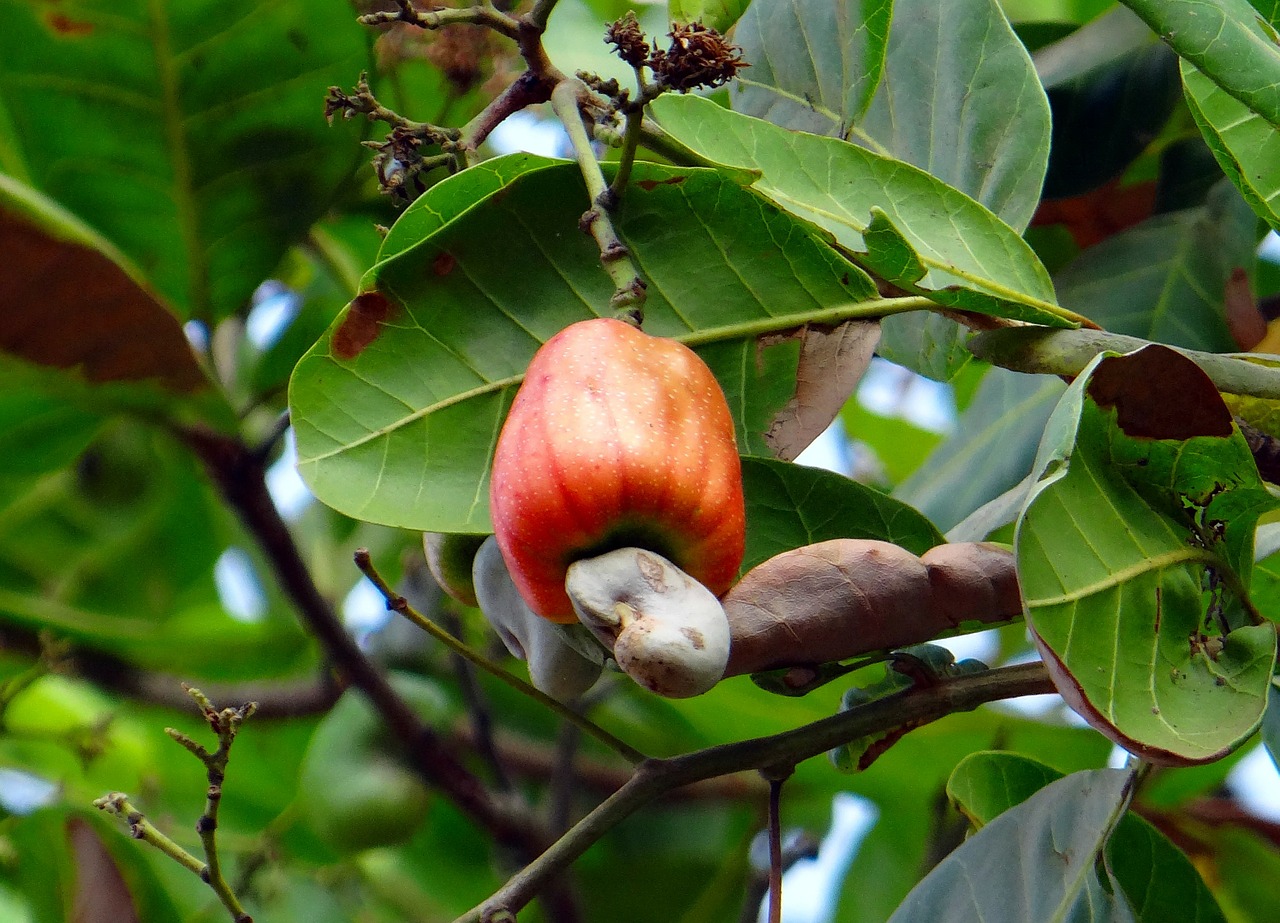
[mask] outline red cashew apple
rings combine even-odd
[[[565,589],[566,569],[576,561],[630,546],[660,553],[719,597],[729,589],[744,555],[744,500],[733,423],[723,392],[705,363],[687,347],[673,340],[652,336],[615,319],[594,319],[573,324],[548,340],[535,354],[498,440],[489,499],[498,544],[520,594],[537,614],[556,622],[574,622],[575,612]]]

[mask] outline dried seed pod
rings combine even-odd
[[[566,589],[579,619],[612,652],[620,668],[641,685],[660,695],[675,698],[689,697],[709,690],[722,678],[729,653],[730,642],[728,622],[721,604],[708,589],[661,556],[641,548],[625,548],[573,563],[567,571]]]
[[[1022,616],[1013,554],[993,544],[961,543],[938,546],[919,558],[899,546],[876,540],[836,539],[785,552],[753,568],[722,600],[731,630],[732,644],[726,677],[792,666],[808,666],[921,643],[952,633],[969,623],[1001,624]]]

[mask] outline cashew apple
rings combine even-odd
[[[724,394],[708,367],[692,350],[673,340],[649,335],[620,320],[598,318],[573,324],[548,340],[534,356],[497,442],[491,481],[490,504],[498,544],[520,594],[538,615],[556,622],[573,622],[576,614],[564,588],[567,569],[573,562],[625,547],[637,547],[659,553],[718,596],[729,590],[744,554],[744,503],[733,421]]]

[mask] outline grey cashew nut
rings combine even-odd
[[[594,685],[602,670],[604,652],[588,637],[585,644],[575,644],[567,632],[574,626],[560,626],[537,615],[525,603],[512,581],[495,539],[491,537],[483,543],[473,562],[473,578],[478,604],[512,655],[527,661],[532,685],[560,701],[569,701],[582,695]]]
[[[728,660],[730,644],[729,622],[720,603],[708,589],[661,556],[641,548],[625,548],[576,562],[567,569],[566,589],[578,617],[613,654],[620,668],[641,685],[658,694],[674,698],[690,697],[710,690],[722,677]]]

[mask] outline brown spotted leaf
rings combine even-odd
[[[578,229],[587,196],[576,164],[521,154],[490,160],[437,184],[407,209],[385,240],[381,260],[363,279],[361,293],[296,367],[289,390],[301,473],[320,500],[356,518],[426,531],[474,533],[489,532],[488,477],[495,441],[526,366],[540,344],[573,322],[611,313],[612,282],[601,269],[599,247]],[[801,344],[793,339],[760,342],[760,337],[819,323],[832,328],[869,311],[862,303],[879,297],[868,276],[830,247],[830,237],[778,207],[727,171],[672,167],[639,162],[614,220],[647,284],[644,331],[685,341],[707,362],[725,392],[740,453],[768,456],[765,434],[796,393]],[[853,354],[836,338],[834,357],[853,366]],[[808,371],[806,388],[822,389],[818,371]]]

